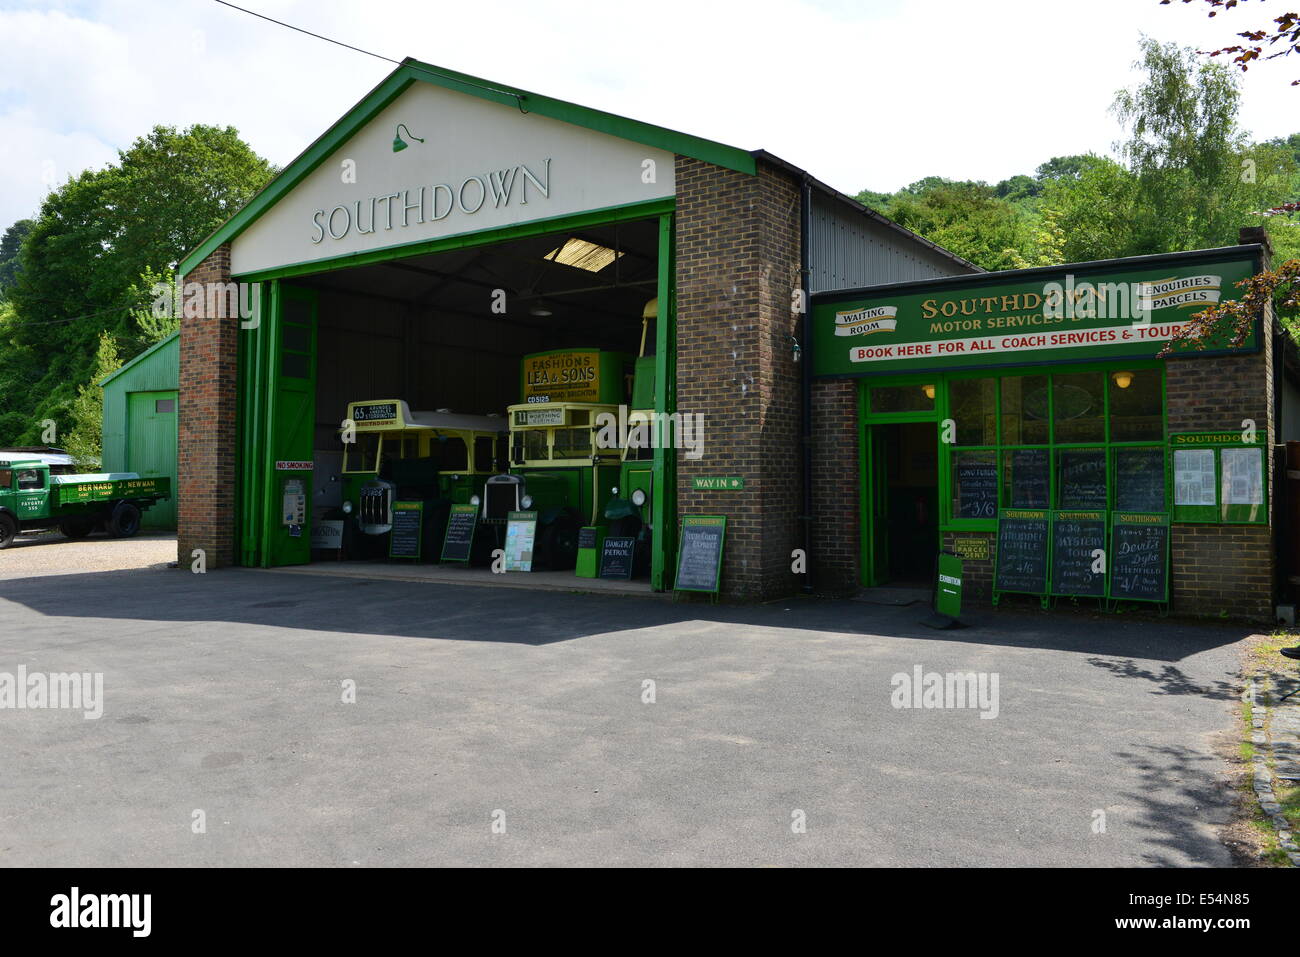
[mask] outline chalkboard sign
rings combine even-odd
[[[1109,559],[1110,573],[1109,594],[1110,598],[1161,602],[1168,601],[1168,564],[1169,528],[1167,515],[1155,513],[1116,513],[1113,517],[1113,527]]]
[[[504,571],[531,571],[532,567],[538,513],[534,511],[508,511],[507,516],[507,525],[504,552]]]
[[[636,541],[635,537],[606,537],[601,548],[599,571],[598,577],[605,579],[631,579],[633,572],[633,560]]]
[[[1104,597],[1106,580],[1105,573],[1106,513],[1101,510],[1084,511],[1057,511],[1053,513],[1052,532],[1051,593],[1056,595]],[[1099,556],[1101,560],[1098,572],[1092,569],[1098,566]],[[1102,552],[1100,556],[1093,554],[1098,551]]]
[[[422,537],[423,503],[418,501],[395,501],[393,505],[393,522],[390,537],[389,558],[417,559],[421,557],[422,545]]]
[[[1107,503],[1106,452],[1102,449],[1070,450],[1059,451],[1058,504],[1061,509],[1106,509]]]
[[[725,516],[684,516],[679,548],[675,589],[688,591],[717,592],[719,588],[726,523]]]
[[[1045,449],[1018,449],[1010,452],[1010,498],[1009,505],[1014,508],[1047,508],[1049,504],[1049,452]]]
[[[466,504],[454,504],[450,508],[441,556],[443,561],[457,561],[466,562],[470,559],[474,535],[477,523],[477,506]]]
[[[1049,520],[1047,510],[1002,510],[999,517],[994,591],[1046,594],[1048,585]]]
[[[1116,450],[1116,476],[1115,511],[1136,512],[1162,512],[1165,508],[1165,467],[1164,450],[1160,448],[1121,448]]]
[[[956,468],[957,518],[991,519],[997,516],[998,500],[997,465],[987,454],[979,453],[979,457],[959,453]]]
[[[599,528],[592,526],[580,527],[578,538],[578,549],[597,548]]]

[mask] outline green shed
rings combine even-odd
[[[143,513],[142,526],[147,529],[175,529],[177,518],[177,407],[179,380],[179,336],[177,332],[162,340],[101,381],[104,392],[102,448],[102,471],[107,472],[134,472],[147,477],[165,476],[170,478],[174,496]]]

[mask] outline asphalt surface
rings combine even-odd
[[[976,613],[974,628],[939,633],[918,625],[923,609],[807,600],[741,607],[617,597],[326,578],[237,569],[200,574],[154,567],[115,572],[27,575],[12,551],[0,554],[0,672],[103,672],[105,706],[98,721],[73,710],[0,710],[0,865],[876,865],[1175,866],[1232,864],[1216,830],[1230,815],[1219,749],[1232,728],[1237,648],[1249,629],[1028,611]],[[893,675],[922,671],[997,673],[997,717],[985,720],[975,708],[895,708]],[[348,681],[356,683],[355,704],[342,700]]]

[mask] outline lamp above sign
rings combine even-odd
[[[392,247],[673,197],[675,190],[675,154],[550,117],[430,84],[416,83],[409,87],[334,150],[231,243],[231,274],[243,276]],[[645,163],[651,162],[657,174],[646,180]]]

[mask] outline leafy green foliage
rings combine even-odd
[[[1125,139],[1115,145],[1118,160],[1092,153],[1052,157],[1037,167],[1034,175],[1017,174],[991,187],[981,182],[958,182],[927,176],[894,193],[861,192],[858,199],[925,237],[988,269],[1052,265],[1237,244],[1241,226],[1268,226],[1278,262],[1300,257],[1300,217],[1285,211],[1300,195],[1300,134],[1252,144],[1237,124],[1240,97],[1233,73],[1223,63],[1199,61],[1193,51],[1144,38],[1138,63],[1143,77],[1133,89],[1118,92],[1112,112],[1124,127]],[[1279,286],[1275,302],[1285,318],[1293,303]]]
[[[160,125],[119,153],[118,162],[99,170],[86,170],[49,194],[21,243],[15,279],[6,296],[12,310],[0,326],[4,347],[0,352],[0,393],[6,397],[6,413],[0,420],[0,445],[36,442],[42,419],[53,418],[64,436],[85,413],[80,386],[93,388],[100,365],[103,335],[108,335],[124,362],[176,329],[176,322],[155,320],[149,313],[154,281],[169,281],[180,258],[231,216],[270,180],[276,171],[244,143],[234,129],[195,125],[182,132]]]
[[[4,298],[6,289],[14,284],[19,266],[18,257],[22,242],[34,226],[34,222],[29,219],[22,219],[11,225],[0,237],[0,299]]]

